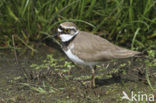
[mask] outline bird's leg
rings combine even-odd
[[[91,66],[92,71],[91,84],[91,88],[94,88],[95,86],[95,74],[96,66],[92,67],[94,66]]]

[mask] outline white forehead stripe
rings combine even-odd
[[[58,32],[62,32],[64,30],[62,30],[58,28]]]
[[[61,27],[67,29],[75,29],[76,31],[76,28],[75,27],[71,27],[65,26],[61,24],[60,25]]]

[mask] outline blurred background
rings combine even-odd
[[[115,44],[124,45],[129,48],[139,50],[149,50],[156,47],[156,1],[154,0],[141,0],[143,1],[135,0],[90,0],[48,0],[1,0],[0,3],[0,49],[11,48],[13,47],[12,42],[12,34],[16,42],[17,47],[22,47],[27,45],[32,46],[31,41],[38,41],[43,39],[47,35],[51,35],[56,32],[56,27],[57,29],[58,24],[64,21],[71,21],[77,24],[80,29],[87,31],[92,32],[105,38],[115,43]]]

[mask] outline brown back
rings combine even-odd
[[[90,62],[96,61],[94,62],[99,61],[106,61],[110,59],[114,59],[125,58],[132,57],[140,53],[141,52],[138,52],[130,50],[123,48],[122,48],[111,43],[105,39],[102,38],[93,34],[86,32],[80,31],[78,35],[76,37],[71,43],[74,43],[74,49],[72,51],[74,54],[79,56],[79,58],[89,62],[92,61]],[[71,47],[71,44],[70,45]]]

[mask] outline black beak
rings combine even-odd
[[[56,38],[54,37],[58,36],[58,33],[54,34],[53,33],[52,38]]]

